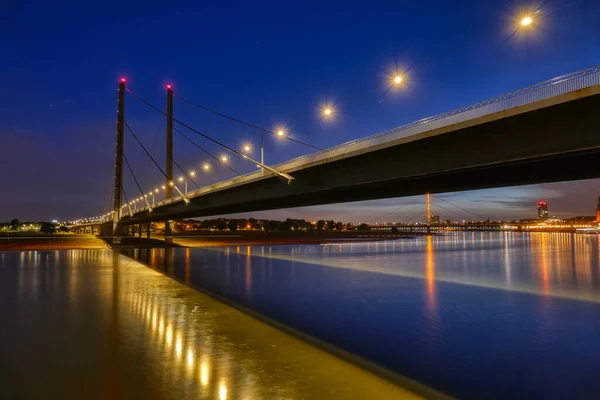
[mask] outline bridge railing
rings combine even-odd
[[[314,153],[301,156],[273,166],[276,169],[286,171],[286,169],[301,166],[303,162],[319,160],[355,149],[366,142],[370,141],[369,145],[375,145],[403,137],[407,137],[460,122],[503,111],[560,95],[600,84],[600,64],[592,67],[584,69],[541,82],[515,91],[497,96],[469,105],[436,115],[424,118],[395,128],[343,143]],[[193,197],[206,193],[270,176],[257,171],[242,175],[232,179],[212,184],[190,192],[188,197]],[[155,203],[157,207],[182,200],[181,195]]]
[[[352,140],[323,150],[319,152],[298,157],[280,164],[273,166],[273,168],[284,168],[288,165],[324,153],[333,151],[399,132],[410,130],[410,135],[421,133],[436,128],[428,125],[436,121],[469,112],[467,120],[499,112],[538,101],[555,97],[560,95],[600,84],[600,65],[595,66],[564,75],[511,92],[507,93],[436,115],[428,117],[394,128],[368,136]],[[453,119],[449,124],[456,123]],[[420,127],[421,129],[410,129]]]

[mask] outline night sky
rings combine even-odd
[[[600,63],[600,0],[509,1],[413,1],[325,2],[143,1],[63,2],[4,0],[0,12],[1,75],[4,79],[0,106],[0,164],[3,173],[0,194],[0,220],[66,220],[104,213],[108,189],[112,187],[118,78],[125,76],[129,88],[163,109],[167,82],[173,85],[175,94],[270,129],[282,124],[293,137],[323,148],[361,137]],[[453,220],[461,217],[522,218],[535,216],[535,202],[541,198],[548,200],[551,216],[593,215],[600,189],[599,180],[439,195],[450,204],[434,198],[434,213]],[[256,213],[258,217],[328,219],[360,222],[415,220],[424,218],[423,200],[416,197]],[[238,150],[243,142],[252,143],[254,157],[259,157],[260,132],[192,107],[175,98],[175,116]],[[128,94],[126,101],[126,120],[161,165],[164,161],[164,118]],[[233,176],[176,134],[174,159],[185,168],[198,170],[200,185]],[[146,192],[163,183],[160,173],[127,132],[125,152]],[[313,151],[306,147],[268,137],[265,146],[268,165]],[[335,104],[336,116],[332,121],[321,121],[318,107],[327,102]],[[540,10],[529,29],[514,31],[520,17]],[[395,71],[405,73],[405,85],[388,91],[390,77]],[[218,147],[186,131],[189,136],[217,156],[223,152]],[[140,195],[129,173],[125,172],[126,191],[131,197]],[[257,168],[239,159],[231,164],[243,173]],[[200,173],[200,166],[208,160],[213,164],[209,174]]]

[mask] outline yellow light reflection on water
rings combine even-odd
[[[426,253],[426,271],[427,291],[428,305],[431,310],[435,308],[435,275],[434,254],[433,245],[431,236],[427,236]]]
[[[176,343],[175,347],[176,353],[178,357],[181,357],[182,353],[182,346],[183,348],[181,337],[178,337],[176,341]]]
[[[207,361],[203,359],[201,364],[200,371],[200,378],[202,386],[206,386],[209,382],[209,366]]]
[[[173,335],[172,328],[170,325],[167,327],[166,334],[167,345],[170,347],[172,343]]]
[[[223,379],[219,383],[219,399],[221,400],[225,400],[227,397],[227,387]]]
[[[547,235],[543,234],[540,238],[541,242],[540,246],[541,246],[540,260],[541,268],[541,275],[542,291],[544,295],[550,294],[550,281],[548,267],[549,269],[548,257],[549,245],[548,247]]]
[[[162,316],[161,315],[158,329],[159,337],[161,340],[164,333],[164,321]]]

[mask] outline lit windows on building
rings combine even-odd
[[[541,220],[547,220],[548,218],[548,211],[547,202],[542,200],[537,203],[538,219]]]

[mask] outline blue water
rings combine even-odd
[[[129,255],[188,284],[216,294],[443,392],[461,398],[596,398],[600,396],[600,274],[598,237],[566,234],[458,233],[444,236],[375,243],[349,243],[329,245],[267,246],[200,249],[134,250]]]

